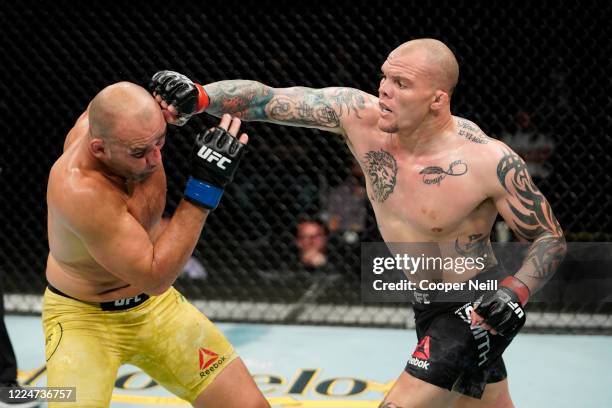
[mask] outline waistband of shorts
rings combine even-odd
[[[469,302],[473,302],[484,293],[497,290],[497,282],[502,280],[507,274],[502,266],[498,264],[461,283],[464,284],[464,290],[453,290],[446,292],[438,290],[424,290],[418,289],[412,292],[415,299],[413,303],[415,309],[446,308],[447,306],[460,305]],[[470,287],[470,282],[476,285],[484,283],[484,288],[475,290]]]
[[[57,295],[99,307],[102,311],[111,311],[128,310],[140,305],[150,298],[150,296],[144,293],[131,297],[105,302],[86,302],[68,295],[64,293],[50,284],[47,285],[49,291]]]

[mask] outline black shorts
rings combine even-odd
[[[433,303],[426,305],[414,305],[418,343],[404,370],[415,377],[431,384],[475,398],[481,398],[486,384],[501,381],[507,377],[506,369],[501,355],[513,339],[497,335],[492,335],[480,327],[470,328],[470,313],[473,303]]]

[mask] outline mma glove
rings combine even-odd
[[[245,145],[223,128],[215,127],[197,135],[190,155],[191,165],[191,176],[188,180],[184,194],[185,198],[197,205],[212,210],[216,208],[226,187],[232,180],[245,150]]]
[[[474,311],[479,315],[484,318],[484,322],[497,331],[500,335],[511,338],[516,335],[526,322],[526,315],[523,307],[527,302],[529,295],[529,288],[519,279],[513,276],[509,276],[500,282],[500,287],[496,292],[481,296],[475,303],[475,307]]]
[[[183,126],[192,116],[205,110],[209,104],[209,98],[203,87],[199,84],[195,83],[185,76],[176,72],[164,70],[154,74],[149,85],[150,92],[160,96],[166,103],[174,106],[178,111],[176,125]]]

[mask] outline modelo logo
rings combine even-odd
[[[198,151],[197,155],[208,162],[211,163],[217,161],[216,166],[224,170],[228,170],[227,169],[224,164],[231,164],[232,160],[211,149],[206,146],[202,146],[200,150]]]
[[[273,406],[288,407],[300,406],[305,407],[321,407],[321,398],[308,399],[308,395],[315,393],[321,396],[332,398],[336,407],[353,406],[354,399],[341,400],[337,397],[355,397],[368,392],[379,394],[373,399],[380,399],[389,392],[395,382],[395,378],[386,383],[349,377],[342,377],[319,379],[320,369],[298,369],[296,373],[290,377],[289,382],[284,376],[265,374],[253,374],[254,380]],[[143,371],[136,371],[119,376],[115,382],[115,388],[126,392],[125,397],[129,398],[131,403],[140,403],[150,405],[151,397],[138,394],[130,394],[130,391],[140,391],[155,388],[160,386]],[[29,386],[40,385],[44,385],[43,375],[46,371],[46,367],[42,366],[24,382]],[[163,397],[170,404],[180,404],[185,402],[177,397]],[[125,394],[118,395],[114,394],[113,401]]]
[[[266,374],[254,374],[253,378],[263,393],[267,394],[280,392],[288,396],[305,396],[309,391],[313,390],[320,395],[334,397],[341,397],[354,396],[370,391],[385,393],[389,390],[395,381],[394,379],[388,383],[378,383],[374,381],[347,377],[331,378],[316,382],[320,369],[300,369],[292,382],[288,383],[284,377]],[[142,372],[136,372],[119,376],[114,387],[125,390],[139,390],[157,387],[157,383]]]

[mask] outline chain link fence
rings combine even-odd
[[[105,86],[123,79],[145,85],[152,73],[164,68],[178,71],[202,83],[235,78],[256,80],[272,86],[351,86],[376,95],[380,68],[390,50],[410,38],[433,37],[444,41],[456,52],[462,72],[454,98],[454,114],[474,120],[490,135],[504,140],[526,159],[540,189],[547,196],[570,240],[609,241],[612,234],[610,158],[611,144],[610,49],[612,5],[607,1],[515,3],[509,2],[427,1],[423,2],[381,1],[298,2],[254,1],[165,2],[159,1],[106,2],[32,1],[4,2],[0,15],[3,54],[1,90],[2,128],[0,264],[7,294],[14,294],[13,310],[36,310],[36,305],[24,306],[26,295],[40,295],[45,287],[44,269],[47,255],[45,190],[49,169],[61,152],[66,133],[94,95]],[[215,319],[311,323],[367,324],[401,326],[410,320],[405,306],[362,306],[359,289],[359,241],[380,241],[371,209],[359,190],[348,150],[340,138],[315,130],[249,123],[243,127],[252,136],[248,155],[217,211],[209,219],[189,269],[175,285]],[[217,120],[201,114],[182,129],[171,129],[163,155],[168,178],[167,215],[172,213],[180,199],[187,174],[186,156],[191,146],[190,129],[213,125]],[[320,218],[330,230],[325,268],[306,268],[300,263],[296,229],[301,218]],[[611,323],[606,303],[590,301],[580,305],[548,306],[540,310],[557,326],[602,328]],[[355,194],[355,223],[345,225],[335,216],[343,189]],[[555,279],[571,277],[572,270],[562,269]]]

